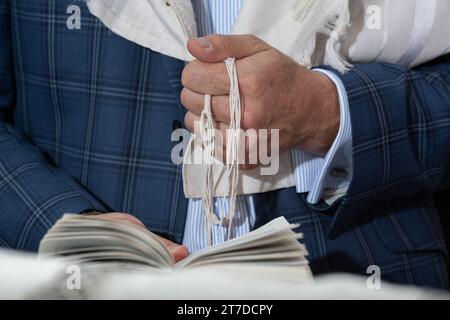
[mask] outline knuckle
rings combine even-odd
[[[214,38],[213,39],[214,43],[221,49],[226,49],[230,47],[231,45],[231,38],[227,36],[210,36]]]
[[[247,36],[247,40],[252,43],[254,44],[255,43],[259,41],[259,38],[256,36],[252,34],[248,34]]]
[[[248,34],[246,40],[250,47],[251,46],[255,51],[262,50],[264,47],[265,49],[266,44],[261,39],[256,36],[252,34]]]
[[[259,74],[255,74],[246,77],[242,80],[241,87],[244,93],[252,97],[257,97],[263,94],[266,88],[264,76],[263,76]]]

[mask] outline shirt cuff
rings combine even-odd
[[[327,76],[333,81],[337,88],[339,98],[340,112],[340,127],[336,138],[330,149],[323,160],[323,165],[311,187],[307,199],[308,203],[317,204],[324,196],[324,190],[328,188],[333,184],[327,183],[334,178],[344,178],[344,182],[334,188],[340,195],[344,195],[348,189],[353,173],[352,150],[352,130],[348,99],[346,90],[342,81],[337,75],[330,71],[322,69],[315,69],[312,71],[321,73]],[[336,194],[332,192],[328,192],[327,198],[336,199]]]

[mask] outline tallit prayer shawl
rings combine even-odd
[[[245,19],[245,16],[240,16],[233,29],[232,34],[255,34],[273,46],[303,65],[311,66],[311,57],[315,48],[315,40],[318,33],[328,35],[328,39],[323,62],[328,64],[343,72],[350,66],[338,53],[338,42],[348,26],[350,18],[348,0],[285,0],[276,2],[269,0],[246,0],[241,11],[255,15]],[[97,16],[114,32],[130,40],[156,51],[190,62],[193,58],[186,49],[187,40],[197,35],[194,15],[190,1],[184,0],[136,0],[132,1],[116,0],[86,0],[89,8],[93,14]],[[278,159],[280,169],[277,175],[261,176],[259,169],[240,172],[237,194],[255,194],[294,186],[293,168],[290,153],[285,153]],[[187,198],[201,198],[205,193],[202,176],[204,168],[202,164],[184,165],[184,190]],[[227,178],[223,174],[225,166],[217,162],[213,169],[215,196],[228,196]],[[186,154],[193,155],[193,159],[203,159],[203,149],[200,141],[195,142],[194,134]],[[270,10],[269,24],[258,17],[267,16],[269,6]],[[193,20],[193,24],[184,22]],[[180,22],[174,25],[174,21]]]
[[[233,34],[254,34],[306,67],[324,64],[329,65],[341,72],[347,71],[352,66],[347,60],[353,56],[353,62],[384,61],[413,67],[450,51],[450,19],[446,16],[450,8],[449,0],[403,0],[353,1],[345,0],[246,0],[233,29]],[[108,28],[127,39],[158,52],[187,61],[194,59],[186,49],[186,40],[196,36],[196,25],[191,3],[187,0],[86,0],[91,12],[102,20]],[[215,221],[212,210],[212,197],[259,193],[294,186],[293,170],[290,152],[279,156],[280,169],[277,175],[262,176],[259,169],[237,173],[229,166],[216,161],[212,164],[191,164],[186,160],[183,169],[185,195],[189,198],[204,198],[207,224],[224,222]],[[204,159],[213,154],[207,143],[212,137],[192,135],[186,157],[194,153],[194,159]],[[378,3],[377,8],[391,12],[395,15],[387,19],[384,13],[381,28],[366,29],[364,18],[372,3]],[[205,98],[205,110],[203,116],[203,133],[208,134],[208,127],[213,125],[213,116],[208,108],[210,97]],[[381,45],[373,45],[381,34]],[[400,26],[406,30],[399,33]],[[350,11],[356,18],[351,19]],[[239,110],[229,109],[233,113]],[[231,215],[234,209],[231,203]]]
[[[203,160],[200,166],[197,161],[185,161],[184,170],[184,189],[187,197],[202,198],[205,212],[205,221],[208,243],[211,244],[211,227],[213,223],[227,224],[230,236],[233,217],[236,209],[236,194],[248,194],[271,191],[276,189],[290,187],[294,185],[292,162],[289,152],[282,155],[280,166],[283,170],[272,176],[262,176],[259,168],[249,172],[240,172],[238,163],[240,143],[240,102],[237,74],[235,68],[234,59],[230,59],[225,61],[230,77],[230,113],[232,117],[227,142],[227,160],[225,164],[208,158],[214,158],[214,123],[211,111],[211,100],[210,96],[205,96],[205,109],[202,115],[200,142],[193,134],[186,155],[186,159],[197,152],[203,155],[199,159]],[[278,20],[278,26],[271,25],[265,32],[266,38],[270,39],[269,43],[308,68],[312,67],[312,55],[315,50],[316,36],[319,32],[328,36],[324,58],[324,62],[343,72],[351,66],[339,55],[337,44],[344,33],[350,21],[348,0],[337,0],[333,1],[321,0],[286,0],[280,2],[278,7],[279,12],[290,12],[290,16]],[[213,200],[214,196],[230,196],[230,211],[228,217],[218,222],[213,211]],[[235,34],[250,33],[237,25],[233,32]],[[291,33],[282,33],[286,28],[285,23],[295,26]],[[154,9],[159,9],[157,1],[147,1]],[[184,30],[184,32],[193,36],[194,30]],[[166,6],[172,3],[164,2]],[[264,5],[258,7],[264,10]],[[181,4],[180,1],[173,4]]]

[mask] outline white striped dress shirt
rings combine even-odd
[[[294,169],[297,193],[308,193],[308,202],[317,203],[324,195],[324,191],[330,190],[333,192],[328,192],[327,199],[335,200],[344,194],[350,182],[352,173],[351,152],[351,128],[347,97],[345,89],[339,78],[331,72],[323,70],[316,69],[317,72],[322,72],[331,78],[338,88],[341,112],[341,126],[337,137],[332,147],[324,159],[296,149],[292,151]],[[200,36],[214,33],[219,34],[229,34],[241,8],[243,0],[192,0]],[[193,199],[189,201],[183,244],[192,252],[205,248],[207,244],[202,203],[201,199]],[[255,222],[256,214],[253,203],[253,196],[238,196],[237,201],[237,208],[232,230],[231,238],[238,237],[253,230]],[[220,218],[227,215],[230,204],[228,198],[215,198],[215,212]],[[213,230],[213,244],[218,244],[227,240],[228,236],[226,226],[214,225]]]

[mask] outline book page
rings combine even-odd
[[[39,256],[65,256],[66,260],[75,261],[91,262],[112,261],[124,261],[147,265],[151,267],[160,268],[172,268],[174,264],[173,258],[169,251],[161,242],[158,237],[146,229],[126,223],[114,221],[102,220],[94,217],[74,215],[64,215],[47,234],[41,242],[39,250]]]
[[[54,256],[62,257],[65,262],[73,262],[85,264],[94,264],[102,267],[107,266],[109,270],[139,270],[145,272],[178,272],[190,269],[199,269],[204,270],[211,269],[260,278],[266,278],[296,281],[305,281],[312,278],[306,257],[308,253],[303,245],[297,241],[303,236],[292,231],[295,226],[289,224],[283,217],[272,221],[264,226],[245,235],[192,254],[175,265],[171,254],[157,236],[143,228],[122,222],[103,220],[95,217],[74,215],[65,215],[48,233],[41,242],[39,253],[41,257]]]
[[[221,244],[200,251],[191,255],[184,260],[176,264],[176,269],[192,268],[214,264],[226,264],[247,263],[273,265],[302,266],[309,264],[306,259],[307,251],[298,241],[301,235],[295,234],[292,230],[293,226],[288,223],[283,216],[248,234]]]

